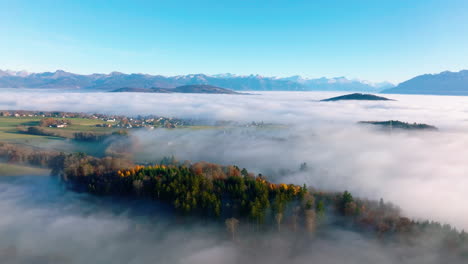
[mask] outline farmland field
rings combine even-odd
[[[78,118],[69,118],[73,125],[63,128],[47,128],[49,127],[41,128],[46,132],[50,132],[58,135],[58,137],[45,136],[22,133],[22,131],[31,126],[39,126],[42,117],[0,117],[0,140],[25,143],[28,141],[53,140],[60,140],[60,138],[72,138],[74,133],[79,132],[93,132],[99,134],[103,134],[110,133],[116,129],[96,127],[97,124],[102,124],[103,120],[98,120]]]
[[[95,144],[92,142],[81,142],[73,140],[75,132],[93,132],[93,134],[102,135],[111,133],[117,129],[112,128],[96,127],[96,124],[102,124],[103,120],[98,120],[78,118],[68,118],[71,122],[73,124],[65,128],[60,128],[40,127],[44,132],[53,134],[56,136],[40,135],[34,135],[25,133],[28,127],[35,126],[39,126],[42,117],[0,117],[0,141],[12,143],[16,143],[29,146],[44,148],[67,152],[85,152],[94,155],[99,156],[103,155],[105,146],[101,144]]]
[[[0,163],[0,175],[19,176],[25,175],[32,176],[37,176],[35,175],[42,176],[49,175],[50,171],[47,169],[37,168],[28,166],[16,165],[4,163]]]

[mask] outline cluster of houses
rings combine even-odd
[[[150,128],[157,127],[161,127],[172,128],[189,125],[193,125],[196,121],[156,116],[151,115],[147,116],[129,117],[117,115],[96,114],[78,113],[64,112],[52,111],[54,112],[38,111],[17,110],[13,111],[0,111],[0,117],[30,117],[53,118],[61,119],[74,118],[80,118],[97,120],[101,120],[104,122],[95,126],[99,127],[120,128],[137,128],[146,127]],[[62,128],[70,125],[66,123],[58,123],[49,125],[52,127]]]
[[[152,129],[156,127],[175,128],[181,126],[190,125],[190,123],[185,120],[172,118],[160,117],[155,117],[149,116],[151,117],[147,117],[127,118],[125,117],[121,119],[117,117],[110,118],[106,118],[102,119],[105,123],[95,125],[98,127],[121,128],[144,128],[144,127]]]
[[[54,123],[48,125],[49,127],[56,128],[64,128],[68,126],[69,125],[69,121],[65,120],[55,120],[55,122],[52,122]]]
[[[102,123],[96,125],[97,127],[116,128],[141,128],[145,127],[150,129],[155,127],[174,128],[184,126],[202,125],[229,126],[261,127],[270,125],[262,122],[255,122],[244,124],[237,124],[236,122],[226,121],[218,121],[214,124],[205,120],[171,118],[152,115],[146,116],[129,117],[117,115],[78,113],[53,111],[30,111],[24,110],[4,111],[0,110],[0,117],[31,117],[54,118],[61,119],[78,118],[98,120],[102,120]],[[70,125],[65,119],[64,121],[58,122],[48,125],[50,127],[63,128]]]
[[[91,118],[92,115],[87,114],[83,113],[77,113],[61,112],[53,111],[55,112],[38,111],[18,110],[10,111],[0,110],[0,117],[34,117],[55,118]]]
[[[10,112],[8,111],[1,111],[0,114],[1,117],[34,117],[39,115],[36,115],[29,113]]]
[[[68,126],[68,124],[66,123],[62,123],[60,124],[55,124],[49,125],[49,127],[58,128],[64,128]]]

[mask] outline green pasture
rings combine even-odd
[[[30,166],[16,165],[4,163],[0,163],[0,176],[37,176],[45,176],[50,174],[50,170],[46,169],[31,167]]]

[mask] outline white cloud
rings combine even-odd
[[[306,161],[313,170],[310,174],[292,174],[280,180],[341,191],[347,189],[362,196],[373,198],[383,198],[401,206],[405,213],[415,218],[428,218],[453,224],[461,228],[468,228],[468,209],[464,203],[468,186],[468,163],[464,158],[468,153],[468,125],[467,120],[468,105],[465,97],[388,95],[398,101],[383,101],[361,102],[357,101],[321,102],[317,100],[333,96],[338,93],[267,92],[254,95],[143,94],[129,93],[75,93],[13,92],[9,90],[0,93],[0,109],[12,109],[60,110],[126,114],[157,114],[168,116],[234,120],[243,122],[260,121],[290,124],[289,129],[267,130],[254,132],[243,129],[230,131],[227,135],[216,131],[195,131],[189,130],[155,131],[140,137],[142,147],[136,151],[143,157],[152,154],[156,157],[174,154],[181,159],[204,160],[228,164],[232,163],[261,172],[276,171],[281,168],[294,169],[302,162]],[[440,128],[440,132],[420,133],[384,133],[357,126],[355,122],[363,120],[391,120],[389,119],[432,124]]]

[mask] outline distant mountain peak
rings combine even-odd
[[[352,80],[343,77],[327,78],[323,77],[318,79],[304,78],[299,75],[295,75],[290,77],[266,77],[259,74],[241,75],[237,75],[230,73],[211,75],[201,74],[203,73],[172,76],[152,75],[139,73],[127,74],[115,71],[108,74],[94,74],[84,75],[71,73],[59,69],[54,72],[32,73],[34,74],[5,71],[0,71],[0,87],[21,88],[66,88],[96,90],[112,90],[124,87],[139,87],[143,88],[160,87],[165,87],[172,88],[187,85],[198,84],[219,86],[234,90],[273,91],[345,91],[378,92],[379,88],[369,84],[364,81]]]
[[[112,72],[111,73],[110,71],[109,76],[117,76],[126,75],[126,74],[121,72],[115,71]]]
[[[221,78],[233,78],[240,77],[240,75],[238,75],[230,73],[224,73],[220,74],[217,74],[211,75],[212,77]]]
[[[443,95],[468,95],[468,70],[462,70],[458,72],[445,71],[437,74],[428,74],[420,75],[401,83],[397,86],[393,88],[383,90],[382,93],[395,94],[420,94]]]
[[[75,74],[68,72],[67,72],[63,70],[56,70],[53,74],[53,78],[57,78],[66,77],[74,76]]]
[[[196,85],[185,85],[174,88],[131,88],[127,87],[121,88],[111,91],[112,92],[127,92],[150,93],[191,93],[214,94],[241,94],[231,90],[223,88],[209,85],[194,84]]]

